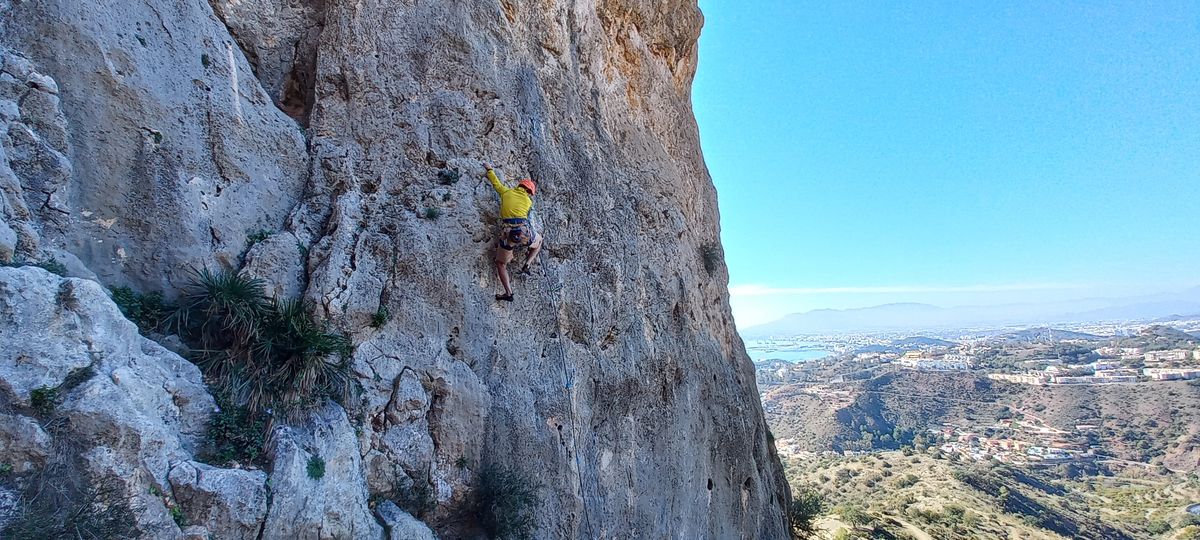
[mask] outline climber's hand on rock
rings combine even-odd
[[[483,161],[483,167],[485,168],[485,172],[487,170],[492,170],[493,168],[492,164],[489,162],[485,161],[484,163]]]

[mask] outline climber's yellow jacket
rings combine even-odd
[[[493,170],[489,169],[487,173],[487,177],[500,197],[500,219],[522,218],[527,219],[533,204],[532,199],[525,190],[505,186],[499,179]]]

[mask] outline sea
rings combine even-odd
[[[803,362],[822,358],[832,355],[830,351],[826,350],[823,345],[818,343],[797,342],[759,341],[748,341],[746,344],[747,352],[753,361],[776,360],[781,360],[789,362]]]

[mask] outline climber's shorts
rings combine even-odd
[[[499,243],[500,248],[510,251],[520,247],[529,247],[537,238],[537,233],[533,231],[532,227],[528,219],[515,218],[501,220]]]

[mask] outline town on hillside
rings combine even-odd
[[[989,413],[957,418],[929,418],[929,424],[899,426],[926,443],[973,460],[995,460],[1012,463],[1054,463],[1101,460],[1116,463],[1133,461],[1114,456],[1104,437],[1115,429],[1102,418],[1081,416],[1075,421],[1048,421],[1039,413],[1050,404],[1033,404],[1027,409],[1007,400],[1023,393],[1005,386],[1053,387],[1084,386],[1102,394],[1117,386],[1144,386],[1153,395],[1155,385],[1194,381],[1190,388],[1200,385],[1200,337],[1166,325],[1134,325],[1115,329],[1114,335],[1103,336],[1077,331],[1041,328],[987,334],[933,337],[879,337],[874,340],[862,336],[803,338],[807,346],[821,338],[825,347],[845,351],[823,359],[806,362],[771,360],[756,362],[757,381],[768,417],[786,414],[786,402],[804,394],[831,414],[852,409],[871,395],[916,403],[930,402],[988,409]],[[979,403],[971,403],[970,394],[939,392],[937,388],[903,388],[897,381],[937,378],[969,380],[985,379],[996,389],[979,396]],[[880,431],[874,424],[867,431],[882,439],[864,447],[860,439],[847,440],[844,432],[825,450],[853,454],[901,444],[895,426]],[[782,454],[812,452],[810,445],[783,435],[776,442]],[[775,339],[768,346],[787,350],[787,340]],[[872,384],[880,380],[890,381],[888,385]]]
[[[1117,323],[1061,328],[972,329],[910,335],[878,334],[778,337],[750,342],[763,410],[794,495],[805,501],[820,501],[811,538],[1062,538],[1100,540],[1151,538],[1176,540],[1200,538],[1200,320],[1159,323]]]

